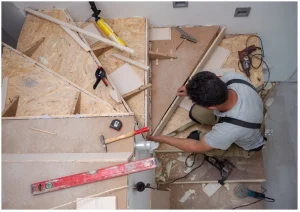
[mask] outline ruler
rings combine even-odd
[[[81,185],[95,182],[126,175],[156,168],[158,163],[156,157],[149,158],[132,162],[108,167],[95,170],[89,172],[85,172],[77,174],[71,175],[49,180],[44,181],[31,184],[31,194],[34,195],[50,192],[77,186]]]

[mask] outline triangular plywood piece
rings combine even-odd
[[[12,98],[18,95],[20,96],[18,108],[16,116],[28,116],[51,115],[63,115],[70,114],[70,109],[74,102],[74,98],[78,92],[81,92],[80,113],[85,114],[108,114],[119,112],[114,107],[68,80],[21,53],[5,44],[3,44],[2,65],[2,77],[8,77],[9,81],[7,89],[7,98]]]
[[[87,52],[59,25],[33,15],[27,14],[26,18],[21,32],[18,41],[17,49],[22,51],[27,48],[28,44],[31,40],[37,40],[43,37],[47,37],[43,43],[34,53],[31,58],[41,63],[48,68],[54,71],[84,89],[117,108],[121,112],[129,112],[129,111],[124,102],[120,103],[115,101],[114,99],[110,97],[109,90],[103,83],[99,83],[97,89],[93,90],[93,84],[95,80],[95,72],[99,65],[103,65],[97,63],[97,57],[94,57],[92,52]],[[72,18],[65,9],[46,9],[39,12],[47,14],[47,15],[68,23],[74,25]],[[82,36],[81,39],[85,39]]]
[[[33,44],[33,45],[23,52],[23,54],[24,54],[29,57],[31,57],[34,53],[40,46],[44,41],[44,40],[47,38],[43,37],[41,38]]]
[[[8,104],[5,108],[2,113],[2,117],[12,117],[16,116],[18,105],[19,100],[19,96],[15,96],[11,101],[12,102]]]
[[[197,66],[217,36],[219,30],[219,26],[202,26],[200,27],[183,27],[182,29],[191,36],[197,39],[197,43],[186,41],[180,46],[176,52],[177,59],[172,61],[168,60],[160,60],[159,65],[155,65],[155,60],[152,61],[152,114],[152,129],[156,128],[161,120],[176,97],[176,92],[178,88],[184,84]],[[160,52],[169,52],[173,47],[173,43],[176,47],[182,40],[180,34],[176,29],[172,28],[171,31],[171,40],[157,41],[152,41],[152,49],[154,50],[158,48]]]

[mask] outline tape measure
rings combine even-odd
[[[122,122],[118,119],[115,119],[111,122],[110,127],[111,128],[112,128],[118,131],[120,131],[120,130],[122,126]]]

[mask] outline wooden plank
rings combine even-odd
[[[186,27],[182,29],[192,36],[201,41],[196,43],[188,42],[184,42],[176,52],[177,59],[173,61],[167,60],[160,60],[158,66],[154,65],[156,61],[152,61],[152,130],[156,129],[165,114],[167,113],[168,109],[176,97],[176,92],[179,87],[185,84],[191,74],[197,69],[197,65],[202,61],[207,51],[217,35],[219,28],[218,26],[204,26],[200,27]],[[158,50],[161,52],[169,52],[173,47],[172,42],[173,41],[175,45],[181,42],[180,33],[174,28],[172,28],[172,41],[153,41],[152,44],[152,50]],[[174,70],[180,70],[175,73],[174,75]]]
[[[2,154],[2,162],[8,163],[30,163],[38,161],[40,163],[48,163],[48,162],[52,163],[57,162],[57,163],[62,162],[74,162],[74,161],[83,163],[88,162],[112,162],[127,163],[127,161],[131,153],[132,152],[121,152],[116,154],[114,153],[48,153],[38,154],[40,153],[32,154]]]
[[[152,120],[152,129],[154,129],[152,135],[156,135],[160,134],[167,123],[180,103],[184,97],[180,97],[176,96],[176,97],[173,101],[168,107],[161,119],[159,118],[159,114],[157,114],[156,119],[157,120]],[[217,36],[204,55],[201,60],[197,65],[197,67],[193,69],[193,71],[189,77],[189,79],[194,75],[200,71],[201,71],[203,67],[209,58],[210,56],[214,51],[217,46],[221,41],[224,35],[225,31],[225,27],[223,27]],[[176,89],[175,87],[172,89],[168,88],[170,91],[171,89],[175,96],[176,94],[175,90],[176,91],[180,85],[176,85],[177,87]],[[156,111],[157,112],[158,110],[154,108],[152,108],[152,111]],[[156,101],[152,98],[152,102]],[[186,84],[187,80],[186,82],[182,84]],[[162,92],[160,91],[160,93],[164,93]],[[170,95],[171,97],[174,95]],[[179,59],[176,60],[180,61]],[[182,50],[177,50],[180,51]],[[152,83],[154,82],[153,80]],[[153,86],[152,89],[153,91]],[[154,105],[151,106],[153,107]]]
[[[61,26],[65,31],[68,34],[86,51],[91,51],[91,50],[90,46],[89,46],[80,39],[73,31],[68,28],[64,26]]]
[[[78,91],[82,92],[81,99],[81,112],[84,113],[98,114],[107,113],[112,113],[116,111],[111,105],[95,96],[54,72],[16,50],[3,43],[4,47],[2,57],[2,72],[3,77],[9,77],[10,79],[8,86],[8,91],[7,95],[9,99],[19,94],[20,98],[17,114],[17,116],[65,115],[70,113],[70,108],[73,103],[73,97]]]
[[[136,66],[141,68],[145,70],[149,70],[150,67],[143,64],[141,64],[135,61],[130,59],[118,54],[110,54],[113,56],[119,59],[129,63]]]
[[[80,114],[80,110],[81,98],[81,92],[77,92],[75,98],[74,97],[74,102],[72,107],[71,109],[71,113],[69,114]]]
[[[199,183],[200,184],[183,184],[185,185],[172,184],[163,186],[159,189],[170,189],[170,203],[171,209],[183,210],[203,209],[209,210],[210,209],[222,209],[229,210],[239,206],[255,202],[258,200],[251,197],[241,198],[237,197],[234,192],[234,188],[239,184],[235,183],[231,183],[226,186],[222,186],[215,194],[210,197],[207,196],[202,189],[203,184]],[[262,191],[260,183],[244,183],[248,188],[255,191],[260,192]],[[263,205],[263,201],[262,201],[255,204],[245,207],[238,209],[264,209]],[[195,193],[191,194],[189,198],[185,202],[180,202],[180,199],[184,196],[185,192],[190,190],[195,191]]]
[[[2,80],[1,89],[1,102],[2,100],[1,104],[2,108],[1,112],[2,111],[5,109],[6,101],[7,91],[8,81],[8,77],[4,77]]]
[[[95,34],[77,27],[62,21],[47,15],[37,11],[33,10],[29,8],[25,8],[25,11],[32,14],[36,16],[44,19],[57,24],[68,28],[75,31],[89,36],[99,40],[100,41],[108,44],[117,48],[121,50],[126,51],[130,53],[134,53],[134,50],[107,39],[99,36],[100,35],[95,35]]]
[[[47,38],[38,50],[30,57],[36,61],[40,61],[43,65],[57,73],[58,75],[68,79],[71,82],[78,87],[86,90],[90,93],[111,105],[119,112],[131,112],[124,102],[119,103],[110,97],[109,89],[117,90],[111,82],[109,87],[107,87],[102,83],[99,84],[96,90],[93,89],[93,85],[96,79],[95,76],[95,72],[98,66],[102,66],[92,51],[88,52],[84,51],[80,45],[74,40],[69,38],[69,35],[58,25],[30,14],[28,14],[19,37],[18,44],[18,48],[21,52],[25,48],[32,39],[38,39],[43,36]],[[65,9],[48,9],[43,11],[44,13],[71,24],[75,24]],[[85,42],[86,42],[83,36],[79,33],[79,37]]]
[[[134,130],[134,116],[129,116],[117,117],[119,116],[103,117],[99,116],[97,117],[81,118],[75,117],[69,118],[63,118],[51,119],[47,118],[41,119],[2,120],[2,153],[51,153],[105,153],[99,137],[103,135],[105,139],[118,136],[130,132]],[[134,138],[130,137],[107,145],[108,153],[117,152],[133,152],[134,148]],[[111,121],[117,118],[123,122],[123,128],[119,131],[109,128]],[[50,132],[56,133],[56,135],[47,134],[32,130],[29,128],[35,128]]]
[[[24,54],[29,57],[31,57],[34,53],[40,46],[44,41],[46,38],[47,37],[42,37],[42,38],[35,42],[33,45],[23,52],[23,54]]]
[[[2,117],[12,117],[16,116],[18,105],[19,100],[19,96],[15,96],[11,101],[11,103],[10,103],[6,106],[2,112]]]
[[[126,100],[130,98],[140,92],[143,91],[148,88],[152,86],[152,85],[150,82],[149,84],[141,86],[138,88],[134,90],[123,95],[123,98]]]
[[[149,51],[148,54],[149,52],[149,57],[151,60],[160,59],[177,59],[177,57],[172,55],[162,53],[158,52]]]
[[[143,92],[144,94],[144,125],[149,127],[150,130],[151,128],[151,119],[150,121],[151,113],[151,89],[147,89]],[[149,29],[148,20],[146,17],[145,32],[146,36],[145,49],[145,65],[149,66],[149,59],[148,55],[149,45]],[[150,83],[151,70],[144,72],[144,84],[146,85]]]
[[[170,209],[170,193],[169,191],[153,190],[151,188],[150,193],[150,208],[151,210],[164,209]]]
[[[2,162],[2,169],[3,173],[2,180],[3,184],[2,185],[3,192],[2,199],[2,209],[49,209],[83,197],[95,194],[119,187],[125,187],[125,189],[110,192],[100,196],[116,196],[118,200],[117,205],[117,209],[127,209],[127,189],[126,189],[128,178],[124,176],[107,180],[84,185],[40,195],[32,196],[30,190],[30,184],[48,179],[53,179],[59,177],[94,170],[118,164],[121,162],[85,162],[83,163],[74,161],[72,162],[51,162],[41,163],[38,161],[25,163],[21,162],[14,163],[10,162]],[[76,209],[76,203],[71,204],[60,208],[61,209]],[[20,176],[22,176],[22,180],[20,180]]]
[[[113,210],[117,209],[116,203],[117,201],[115,196],[111,196],[107,197],[96,197],[85,199],[80,198],[77,200],[79,200],[76,205],[76,209],[78,210],[87,209],[100,209]]]
[[[248,159],[239,157],[230,157],[226,158],[236,166],[232,171],[227,180],[231,182],[251,182],[255,181],[264,182],[265,180],[264,169],[264,165],[263,161],[262,152],[255,153],[255,155]],[[159,174],[163,177],[166,172],[166,167],[169,162],[172,161],[174,162],[170,170],[170,174],[169,178],[166,178],[166,182],[171,181],[187,174],[192,168],[186,167],[184,162],[185,158],[191,153],[181,153],[181,155],[177,153],[155,153],[158,160],[161,164],[164,170]],[[207,162],[204,162],[202,166],[194,171],[189,175],[185,178],[174,182],[178,184],[187,183],[205,183],[209,182],[212,183],[217,183],[221,178],[220,172],[218,169]],[[204,156],[200,154],[196,157],[195,167],[202,163]],[[162,185],[165,182],[161,181]],[[178,160],[181,158],[180,157],[184,159]]]

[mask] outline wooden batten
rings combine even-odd
[[[150,83],[146,85],[144,85],[128,93],[123,95],[122,97],[126,100],[127,100],[140,92],[146,89],[151,87],[153,85]]]
[[[149,57],[151,60],[160,59],[176,59],[177,57],[173,55],[165,54],[158,52],[149,51],[148,54],[149,52]]]
[[[75,98],[74,97],[74,101],[71,111],[70,115],[71,114],[80,114],[80,110],[81,96],[81,92],[77,92]]]
[[[19,96],[15,96],[10,104],[8,104],[5,108],[2,113],[2,117],[14,117],[16,116],[19,99]]]
[[[46,37],[42,37],[42,38],[35,42],[37,43],[34,44],[26,50],[22,53],[29,57],[31,57],[40,46],[44,41],[45,41]]]

